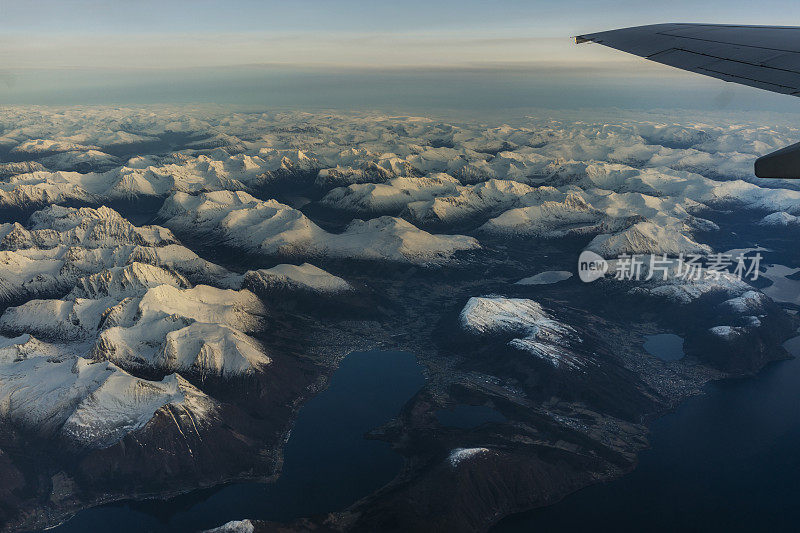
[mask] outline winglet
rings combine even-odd
[[[754,170],[757,177],[762,178],[793,179],[800,179],[800,143],[797,143],[756,159]]]
[[[592,42],[592,39],[587,38],[583,36],[575,36],[574,38],[575,40],[575,44],[581,44],[589,42]]]

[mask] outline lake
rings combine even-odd
[[[509,517],[495,527],[495,532],[602,530],[648,532],[701,531],[706,532],[797,531],[800,520],[800,452],[800,358],[771,364],[755,377],[709,383],[706,395],[689,399],[675,411],[652,423],[651,449],[642,453],[637,470],[619,479],[581,490],[553,506]],[[800,356],[800,336],[784,344],[791,354]]]
[[[387,422],[399,413],[400,409],[424,385],[424,378],[415,357],[407,352],[375,351],[350,353],[333,376],[327,389],[311,399],[302,407],[284,451],[285,464],[280,478],[274,483],[235,483],[222,487],[198,491],[165,501],[120,502],[86,510],[52,531],[60,533],[92,531],[137,532],[189,532],[216,527],[228,521],[246,518],[283,521],[342,509],[391,481],[401,468],[403,460],[387,443],[364,438],[365,433]]]
[[[777,302],[781,302],[800,305],[800,282],[789,277],[798,273],[800,269],[787,267],[786,265],[775,264],[767,266],[765,271],[760,275],[770,280],[773,283],[761,291]]]
[[[667,334],[662,334],[646,335],[643,347],[647,352],[664,361],[676,361],[682,359],[685,355],[683,348],[684,339],[677,335],[665,333]]]

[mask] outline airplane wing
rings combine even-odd
[[[637,55],[653,61],[727,81],[789,95],[800,96],[800,27],[694,24],[657,24],[582,35],[575,38],[577,43],[594,42]],[[757,159],[755,167],[757,177],[786,178],[800,178],[800,143]]]

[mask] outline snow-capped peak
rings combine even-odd
[[[582,341],[573,328],[554,319],[536,302],[528,299],[506,298],[497,296],[471,297],[460,314],[461,326],[468,331],[481,335],[508,334],[519,334],[523,336],[510,340],[509,345],[520,350],[526,351],[548,362],[554,366],[580,370],[585,365],[585,361],[571,351],[571,344]]]

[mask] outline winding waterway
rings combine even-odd
[[[641,454],[639,466],[632,473],[617,480],[587,488],[566,498],[556,505],[507,518],[496,527],[496,532],[547,531],[591,531],[660,532],[701,531],[706,532],[797,531],[800,523],[800,452],[800,358],[771,364],[755,377],[717,382],[708,385],[706,395],[689,399],[672,412],[652,423],[651,449]],[[784,344],[791,354],[800,357],[800,336]]]
[[[402,407],[423,385],[424,378],[414,356],[405,352],[369,351],[349,354],[332,378],[329,387],[302,407],[284,451],[285,462],[281,476],[276,483],[235,483],[220,488],[198,491],[166,501],[123,502],[85,510],[52,531],[62,533],[93,531],[136,532],[191,532],[215,527],[227,521],[245,518],[284,521],[342,509],[384,485],[394,477],[402,466],[402,458],[384,442],[366,439],[364,434],[395,417]]]

